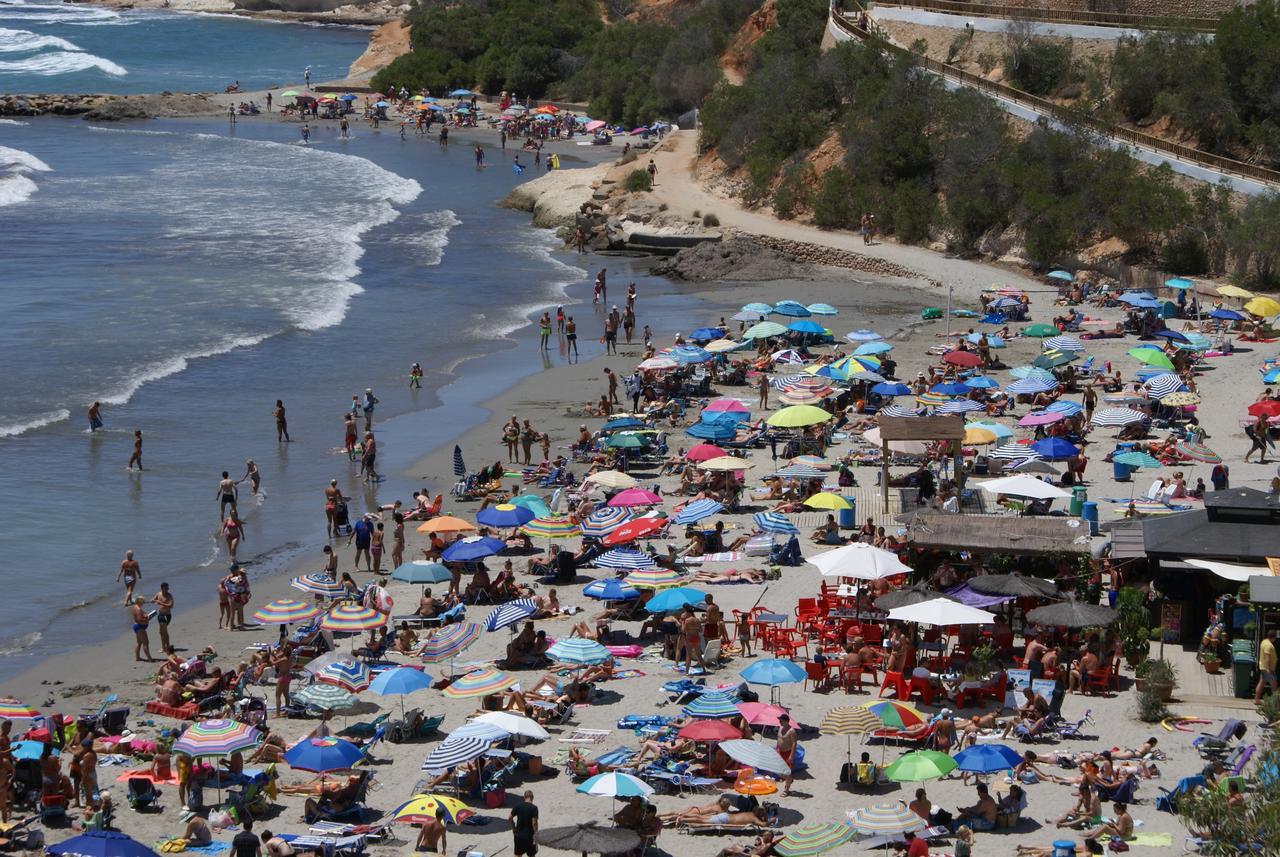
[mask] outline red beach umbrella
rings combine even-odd
[[[661,530],[669,521],[664,518],[638,518],[627,522],[611,532],[601,540],[606,545],[618,545],[627,543]]]

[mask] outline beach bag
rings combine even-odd
[[[935,307],[927,307],[922,309],[921,314],[921,318],[924,320],[933,320],[942,318],[943,314],[942,309]]]

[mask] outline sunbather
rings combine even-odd
[[[766,570],[755,568],[748,568],[744,569],[729,569],[719,570],[701,569],[693,575],[692,581],[713,584],[730,584],[739,582],[758,583],[764,582],[766,578]]]
[[[768,826],[764,808],[760,806],[749,812],[720,812],[704,817],[692,817],[682,821],[685,825],[694,827],[713,826]]]
[[[674,824],[695,819],[707,818],[719,815],[728,816],[733,806],[728,796],[722,795],[713,803],[702,806],[689,807],[678,811],[660,814],[660,819],[666,824]]]

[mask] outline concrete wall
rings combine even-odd
[[[1057,10],[1120,13],[1161,17],[1219,17],[1239,5],[1244,5],[1235,0],[1000,0],[1002,5],[1026,8],[1045,8]]]

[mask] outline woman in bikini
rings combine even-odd
[[[397,512],[393,514],[393,540],[391,552],[392,567],[397,568],[404,563],[403,557],[405,546],[404,517],[401,513]]]
[[[381,558],[383,553],[385,533],[383,523],[379,522],[376,525],[371,537],[370,553],[372,558],[372,572],[375,574],[383,574],[381,567]]]
[[[226,542],[230,557],[233,562],[237,561],[237,552],[239,544],[243,538],[243,527],[240,521],[236,518],[234,509],[227,518],[223,525],[222,530],[224,538]]]

